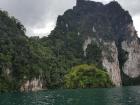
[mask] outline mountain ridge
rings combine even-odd
[[[33,37],[29,38],[25,36],[25,28],[19,21],[12,17],[9,17],[7,13],[0,11],[0,23],[3,24],[0,28],[1,35],[1,39],[0,43],[1,47],[0,54],[0,90],[4,91],[11,90],[31,91],[44,89],[55,88],[59,88],[65,86],[65,75],[69,75],[74,74],[70,72],[71,68],[77,68],[77,74],[81,71],[85,73],[84,78],[91,78],[90,71],[98,70],[95,72],[100,74],[100,78],[106,77],[104,83],[100,83],[101,81],[96,80],[96,85],[89,80],[85,81],[81,75],[79,76],[77,81],[83,81],[81,86],[86,87],[87,86],[94,87],[103,86],[103,87],[115,85],[115,86],[130,85],[135,85],[139,84],[140,74],[139,66],[140,56],[140,41],[138,37],[134,26],[133,25],[133,21],[128,11],[124,10],[118,2],[114,1],[104,5],[103,3],[86,0],[77,0],[76,6],[71,9],[67,10],[63,15],[58,16],[56,26],[55,28],[48,37],[39,38],[37,37]],[[71,78],[66,82],[71,83]],[[90,65],[96,65],[93,67]],[[79,70],[83,67],[83,70]],[[100,72],[101,69],[104,72]],[[112,82],[111,84],[110,79]]]
[[[128,11],[124,10],[117,1],[113,1],[108,4],[105,4],[105,5],[99,2],[90,1],[82,0],[77,0],[76,6],[73,7],[73,9],[67,10],[64,14],[64,15],[58,17],[56,29],[55,29],[56,31],[59,26],[59,30],[62,26],[62,35],[63,33],[67,34],[66,30],[69,31],[76,31],[77,35],[80,36],[81,39],[86,39],[86,41],[81,43],[85,43],[86,45],[87,46],[84,46],[85,51],[87,47],[92,41],[96,40],[96,43],[100,43],[106,42],[108,43],[104,43],[108,45],[108,44],[113,45],[111,46],[117,50],[115,50],[116,54],[116,60],[117,58],[116,64],[115,64],[118,70],[116,71],[119,71],[117,75],[120,75],[121,70],[119,69],[123,69],[123,65],[127,59],[128,53],[125,48],[125,51],[123,47],[122,49],[122,45],[123,41],[128,41],[126,42],[130,43],[135,40],[136,40],[136,43],[139,44],[139,39],[137,35],[136,31],[133,25],[133,21]],[[104,40],[101,42],[99,41]],[[105,47],[107,45],[103,46]],[[121,77],[122,76],[118,77],[121,78]],[[113,76],[112,80],[114,78]],[[109,49],[112,50],[114,49]],[[113,66],[112,69],[114,68]]]

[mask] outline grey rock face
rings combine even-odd
[[[121,77],[119,65],[118,54],[117,46],[116,46],[115,42],[103,42],[104,48],[105,48],[102,52],[103,57],[102,62],[103,67],[106,69],[113,83],[117,86],[121,86]]]
[[[63,31],[65,32],[63,36],[59,35],[61,36],[58,37],[64,41],[69,32],[76,33],[77,37],[73,38],[73,40],[77,39],[77,45],[76,43],[74,47],[74,43],[72,42],[74,51],[79,53],[77,49],[75,46],[81,47],[83,51],[79,50],[84,54],[79,56],[85,58],[87,57],[87,52],[90,52],[90,50],[92,50],[88,57],[89,62],[88,60],[87,62],[91,64],[94,63],[96,64],[96,60],[99,63],[96,54],[94,51],[94,46],[91,45],[97,44],[96,48],[95,52],[96,51],[99,53],[99,49],[98,52],[97,47],[101,49],[102,56],[101,59],[101,64],[107,71],[112,81],[116,86],[120,86],[123,84],[122,75],[124,73],[130,78],[135,78],[139,76],[140,76],[140,68],[139,70],[140,64],[140,43],[135,29],[133,25],[133,21],[128,11],[124,10],[118,2],[114,1],[110,2],[110,3],[105,5],[99,2],[97,2],[86,0],[77,0],[77,4],[71,10],[67,10],[63,15],[58,17],[57,23],[56,30]],[[69,30],[65,29],[65,24],[69,24]],[[95,56],[97,58],[94,60]]]
[[[140,76],[140,45],[138,39],[134,39],[136,40],[132,40],[131,42],[123,41],[122,44],[122,48],[126,51],[128,52],[128,58],[124,65],[123,70],[124,73],[128,75],[128,76],[132,78],[136,78],[136,77]]]
[[[34,79],[25,81],[21,86],[20,91],[26,91],[24,92],[32,91],[36,91],[44,89],[43,88],[43,84],[42,80],[35,78]]]

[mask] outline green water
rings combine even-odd
[[[19,92],[13,93],[4,93],[0,94],[0,105],[140,105],[140,86],[135,86],[131,87],[115,88],[97,89],[82,89],[70,90],[66,90],[44,91],[29,93],[17,93]]]

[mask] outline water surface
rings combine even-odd
[[[108,88],[100,89],[102,88],[90,89],[85,89],[67,90],[56,90],[44,91],[28,93],[17,93],[19,92],[13,93],[4,93],[0,94],[0,105],[140,105],[140,86],[133,86],[131,87],[113,88]]]

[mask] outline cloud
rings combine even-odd
[[[119,2],[123,7],[124,8],[128,10],[130,10],[128,11],[132,14],[131,15],[135,16],[133,15],[137,15],[140,14],[140,4],[139,0],[118,0]]]
[[[135,15],[133,18],[135,27],[138,32],[137,34],[138,34],[140,38],[140,13],[139,15]]]
[[[42,36],[44,35],[48,35],[50,32],[55,26],[56,20],[58,15],[62,15],[64,12],[66,10],[73,7],[76,3],[76,0],[0,0],[0,5],[1,9],[8,11],[10,15],[12,15],[19,19],[25,26],[27,30],[27,35],[29,36],[34,35],[38,35]],[[131,15],[133,16],[134,24],[137,30],[140,32],[139,24],[138,24],[140,21],[139,22],[140,14],[140,5],[139,0],[117,0],[123,7],[124,9],[129,10]],[[112,1],[113,0],[95,0],[97,1],[105,3]]]
[[[32,29],[30,30],[32,30],[31,34],[34,33],[38,36],[42,37],[49,34],[51,30],[53,30],[55,26],[56,22],[54,21],[49,21],[51,22],[47,22],[45,26],[41,28],[37,28],[39,27]]]

